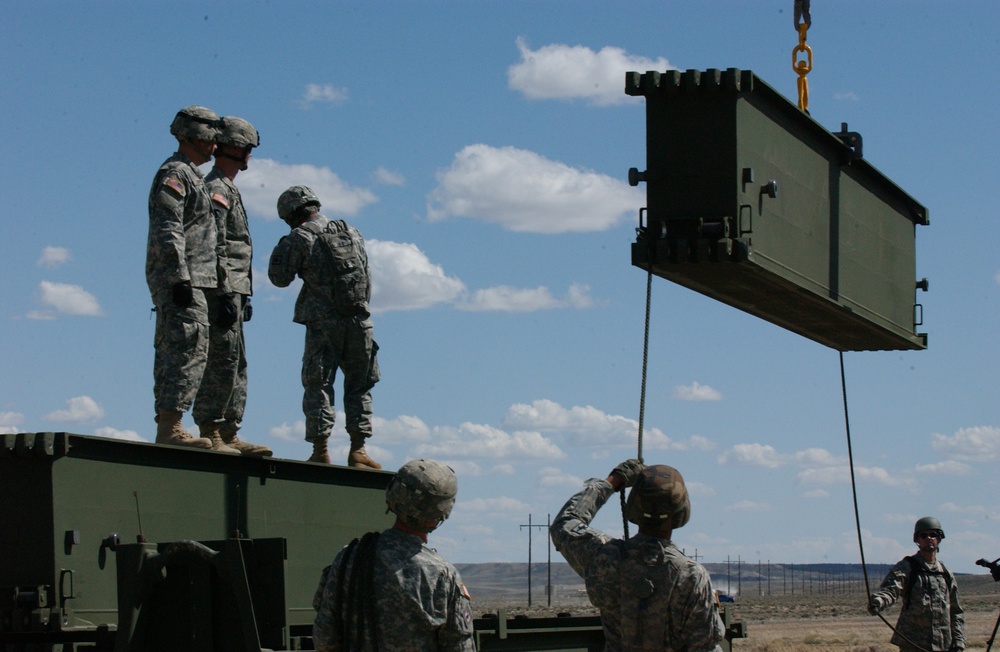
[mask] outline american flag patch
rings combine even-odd
[[[177,178],[173,177],[168,177],[163,181],[164,185],[165,185],[175,191],[179,196],[184,197],[186,193],[185,187]]]
[[[229,201],[225,196],[220,193],[212,193],[212,200],[221,206],[227,209],[229,208]]]

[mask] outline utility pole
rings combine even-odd
[[[529,523],[520,525],[520,529],[528,528],[529,537],[528,548],[528,607],[532,606],[532,530],[535,528],[544,528],[548,531],[550,524],[547,516],[547,525],[536,524],[532,524],[532,515],[529,514]],[[546,589],[548,596],[548,605],[551,606],[551,540],[549,537],[548,556],[548,583]]]

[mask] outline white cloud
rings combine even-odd
[[[18,427],[24,420],[24,415],[16,412],[0,412],[0,434],[15,434],[21,432]]]
[[[590,232],[606,230],[631,217],[644,202],[642,193],[628,186],[626,182],[599,173],[577,169],[556,161],[552,161],[532,152],[511,147],[497,148],[482,144],[468,145],[457,153],[450,168],[437,172],[438,184],[428,196],[427,206],[428,220],[438,221],[453,217],[464,217],[499,224],[510,231],[551,234],[573,232]]]
[[[39,285],[41,302],[50,306],[60,313],[71,315],[92,316],[100,316],[104,314],[96,298],[79,286],[45,281],[41,281]],[[31,312],[28,317],[47,319],[51,318],[49,312]]]
[[[375,172],[373,176],[376,182],[386,185],[397,186],[403,186],[407,183],[405,177],[401,174],[392,171],[380,166]]]
[[[566,473],[555,467],[546,467],[538,470],[539,486],[550,488],[567,488],[575,490],[583,487],[584,480],[577,476]]]
[[[555,402],[547,399],[539,399],[530,404],[515,404],[509,407],[502,424],[509,428],[561,433],[570,437],[574,445],[626,446],[631,447],[636,445],[638,433],[638,424],[636,420],[621,416],[607,414],[592,406],[566,408]],[[655,449],[667,449],[672,447],[671,439],[658,429],[646,428],[643,434],[644,444]]]
[[[569,308],[589,308],[595,303],[589,295],[589,287],[581,284],[573,284],[564,298],[555,298],[546,287],[528,288],[515,288],[507,286],[499,286],[492,288],[477,290],[471,297],[456,306],[461,310],[479,312],[485,311],[526,312],[549,309]]]
[[[708,451],[716,449],[716,445],[712,440],[700,435],[694,435],[685,440],[677,440],[672,443],[671,448],[679,450],[689,450]]]
[[[285,164],[271,159],[254,157],[246,170],[237,178],[246,211],[269,220],[278,219],[276,205],[279,195],[292,185],[306,185],[316,194],[322,205],[321,211],[328,216],[353,216],[366,206],[379,200],[369,189],[353,187],[344,181],[328,167],[319,167],[307,164]]]
[[[802,484],[813,487],[828,486],[838,484],[849,484],[851,479],[850,468],[847,464],[820,468],[808,468],[796,474],[796,480]],[[913,479],[895,477],[882,467],[854,467],[855,480],[890,487],[900,487],[912,490],[917,486]]]
[[[489,514],[495,517],[521,518],[524,513],[530,512],[530,506],[520,500],[505,496],[486,498],[477,498],[469,500],[462,500],[460,494],[454,508],[453,515],[482,514]]]
[[[71,259],[71,254],[69,249],[62,247],[46,246],[43,250],[41,255],[36,264],[40,267],[55,268],[67,262]]]
[[[675,386],[673,393],[673,398],[686,401],[718,401],[722,399],[721,393],[711,387],[706,385],[702,385],[695,380],[691,386]]]
[[[744,466],[772,468],[777,468],[787,463],[788,457],[777,452],[772,446],[755,443],[749,444],[737,444],[719,456],[718,461],[722,465],[729,464]]]
[[[723,508],[725,512],[756,512],[767,511],[772,508],[769,504],[746,500],[741,501],[728,505]]]
[[[640,101],[624,94],[625,73],[631,71],[645,72],[650,70],[663,71],[675,68],[662,57],[655,60],[631,55],[618,47],[605,47],[596,52],[586,47],[557,44],[548,45],[532,51],[523,38],[518,38],[516,43],[521,57],[520,61],[508,68],[508,84],[511,89],[519,91],[530,99],[585,99],[596,105],[611,105]]]
[[[141,436],[136,432],[132,430],[120,430],[109,427],[103,427],[95,429],[94,436],[130,441],[143,442],[149,441]]]
[[[441,303],[451,303],[465,291],[465,285],[459,279],[446,275],[442,267],[432,263],[415,244],[370,240],[366,244],[372,278],[372,310],[377,313],[395,310],[411,310],[425,308]]]
[[[299,102],[301,107],[305,109],[309,108],[314,104],[320,103],[331,104],[342,104],[347,101],[349,95],[347,89],[342,87],[335,87],[331,84],[317,84],[311,83],[306,85],[305,91]]]
[[[924,472],[937,474],[950,475],[969,475],[972,471],[971,467],[967,464],[953,460],[947,460],[941,462],[916,466],[915,470],[920,473]]]
[[[1000,427],[988,426],[980,426],[960,429],[952,437],[936,433],[932,435],[932,448],[958,460],[984,462],[1000,460]]]
[[[78,396],[68,400],[66,409],[54,411],[44,417],[46,420],[62,422],[66,422],[83,423],[96,421],[104,416],[104,409],[93,399],[88,396]]]
[[[270,436],[284,441],[295,442],[300,442],[304,440],[305,430],[305,424],[303,420],[298,420],[291,424],[284,422],[280,425],[271,428],[269,432]]]
[[[487,425],[468,423],[461,424],[458,428],[446,427],[437,427],[433,429],[432,443],[421,444],[415,447],[414,454],[419,457],[446,458],[479,458],[495,460],[504,458],[517,459],[562,459],[567,456],[553,443],[537,432],[514,431],[510,432]]]

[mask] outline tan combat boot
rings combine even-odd
[[[265,446],[242,441],[238,436],[236,431],[231,424],[221,424],[219,430],[224,444],[239,451],[243,456],[265,457],[269,457],[273,455],[272,450]]]
[[[183,412],[175,410],[164,410],[159,412],[155,418],[157,425],[157,431],[155,443],[159,444],[208,449],[212,448],[212,442],[207,439],[193,437],[181,424]]]
[[[199,425],[200,433],[202,437],[210,440],[212,451],[233,454],[240,454],[240,451],[225,444],[223,441],[218,423],[213,421],[205,421]]]
[[[360,468],[368,468],[377,470],[382,468],[382,466],[369,457],[365,449],[364,444],[365,438],[362,436],[352,436],[350,448],[347,463],[349,467]]]
[[[313,441],[313,452],[307,461],[323,464],[329,464],[331,463],[327,448],[328,442],[328,436],[326,437],[316,437]]]

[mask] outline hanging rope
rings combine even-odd
[[[797,86],[798,90],[798,107],[803,111],[808,113],[809,96],[808,82],[806,76],[812,70],[813,62],[812,50],[806,43],[807,31],[811,25],[810,0],[794,0],[794,25],[799,37],[799,43],[792,51],[792,67],[798,76]],[[804,53],[805,59],[799,58]]]

